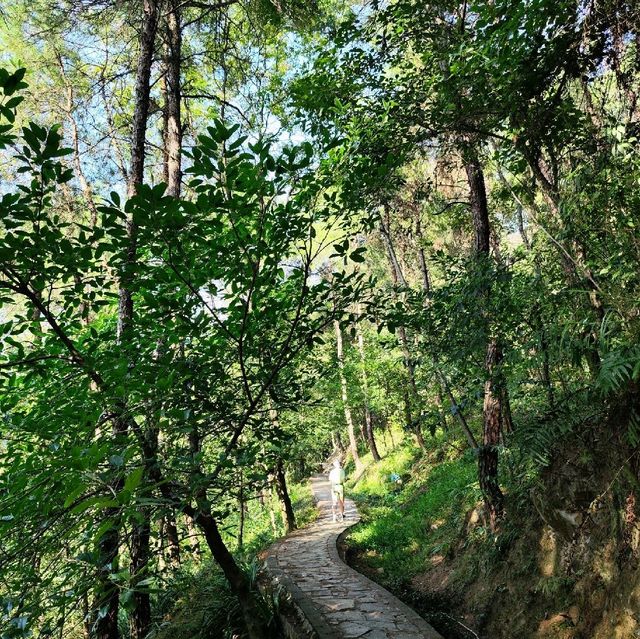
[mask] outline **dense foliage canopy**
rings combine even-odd
[[[245,561],[275,536],[296,527],[291,488],[333,453],[349,458],[357,475],[398,443],[472,460],[478,471],[472,487],[450,474],[451,484],[483,500],[483,537],[498,548],[517,526],[516,513],[535,508],[549,525],[552,520],[533,490],[564,447],[609,460],[616,495],[611,526],[627,557],[639,554],[636,497],[639,478],[640,280],[640,11],[635,2],[556,0],[472,2],[402,0],[349,4],[262,1],[138,0],[126,3],[37,0],[0,8],[0,175],[0,637],[143,638],[161,632],[170,589],[211,555],[237,608],[210,636],[277,637],[278,626]],[[594,487],[586,499],[585,514],[602,500]],[[570,517],[570,536],[578,533],[584,520]]]

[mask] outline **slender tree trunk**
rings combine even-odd
[[[425,449],[426,445],[422,434],[420,408],[419,395],[416,382],[415,368],[409,347],[408,337],[404,326],[399,326],[398,331],[400,337],[405,365],[405,367],[408,373],[410,393],[407,393],[407,398],[408,416],[411,421],[412,417],[411,412],[412,399],[416,409],[415,420],[408,422],[416,437],[416,440],[421,449]]]
[[[443,431],[449,431],[449,425],[447,419],[446,412],[444,408],[444,403],[443,390],[439,380],[436,379],[436,389],[437,407],[440,421]]]
[[[415,368],[409,347],[409,343],[405,327],[401,325],[398,329],[403,355],[404,364],[408,374],[410,391],[405,393],[405,415],[407,422],[407,427],[415,434],[417,443],[422,449],[426,448],[421,428],[419,411],[420,401],[415,376]],[[406,287],[407,283],[402,269],[396,255],[392,239],[390,224],[389,208],[385,205],[384,217],[381,221],[380,229],[386,249],[390,270],[394,284]],[[415,404],[417,415],[415,421],[412,414],[411,399]],[[394,286],[394,295],[397,299],[397,293]]]
[[[492,527],[494,531],[503,515],[504,501],[498,481],[498,447],[502,433],[503,405],[507,392],[505,384],[496,384],[501,355],[496,339],[489,337],[492,318],[488,316],[488,304],[491,286],[487,281],[481,288],[480,295],[481,310],[487,342],[487,348],[485,362],[485,377],[483,419],[483,444],[479,451],[479,481]],[[470,202],[474,231],[474,240],[476,260],[481,272],[488,267],[490,254],[490,227],[484,175],[475,150],[469,144],[463,151],[463,155],[470,195]]]
[[[343,340],[342,333],[339,322],[335,319],[334,324],[336,338],[338,366],[341,386],[341,394],[345,419],[349,440],[349,446],[356,468],[356,472],[359,472],[363,466],[358,453],[357,444],[354,425],[349,404],[347,381],[345,371],[343,348]]]
[[[151,623],[151,607],[149,594],[147,588],[141,589],[139,584],[147,575],[147,569],[150,557],[150,514],[148,509],[141,510],[142,521],[134,524],[131,542],[131,556],[130,569],[131,581],[134,588],[133,600],[134,604],[134,611],[130,618],[130,639],[144,639],[148,633]]]
[[[498,446],[502,430],[502,407],[493,373],[500,362],[500,353],[496,341],[492,340],[488,347],[485,367],[488,375],[485,382],[483,414],[484,427],[483,432],[483,445],[479,450],[479,481],[487,506],[491,527],[495,530],[502,516],[504,507],[504,498],[498,482]]]
[[[368,380],[366,368],[366,362],[364,344],[364,338],[362,332],[358,326],[357,340],[361,363],[361,374],[364,402],[365,426],[365,432],[366,440],[374,461],[380,461],[381,458],[376,444],[371,411],[369,403],[369,397]]]
[[[182,173],[181,166],[182,143],[181,102],[181,74],[182,40],[181,7],[183,3],[178,0],[169,0],[166,22],[165,71],[165,83],[164,128],[163,134],[164,142],[164,179],[167,185],[167,194],[174,197],[180,197]]]
[[[144,163],[146,132],[149,108],[150,88],[150,78],[154,49],[157,24],[157,6],[155,0],[143,0],[143,12],[136,80],[131,151],[131,166],[129,174],[128,197],[133,196],[144,177]],[[135,269],[137,257],[137,228],[131,216],[127,221],[128,246],[123,269],[120,275],[118,322],[118,342],[126,349],[131,347],[131,334],[133,319],[133,299],[131,290],[135,277]],[[97,626],[98,639],[118,639],[119,635],[117,620],[119,603],[118,591],[111,585],[113,592],[109,605],[110,614],[106,617],[98,619]],[[131,625],[141,637],[148,633],[150,618],[147,612],[150,608],[149,594],[145,592],[136,592],[135,605],[132,615]],[[149,535],[139,534],[135,540],[138,547],[134,551],[139,561],[135,572],[144,574],[149,556]],[[106,555],[117,558],[119,545],[119,524],[115,524],[108,542],[109,548],[104,549]],[[126,436],[128,428],[128,420],[124,418],[114,420],[114,437],[119,438]],[[117,409],[119,413],[126,415],[126,406],[123,402]],[[118,490],[122,484],[122,474],[119,469],[117,476]],[[136,589],[137,576],[132,575],[132,588]]]
[[[203,479],[203,472],[195,465],[194,480],[199,487],[194,496],[198,507],[182,506],[183,513],[192,519],[194,523],[203,533],[214,560],[219,565],[223,572],[232,592],[237,598],[246,627],[249,639],[267,639],[268,635],[266,624],[247,575],[241,569],[226,546],[220,534],[217,523],[210,511]],[[201,448],[199,431],[194,427],[189,433],[189,444],[191,456],[194,461],[199,456]],[[155,471],[155,481],[161,485],[166,497],[170,497],[168,485],[162,483],[162,478],[159,472]]]
[[[143,0],[143,18],[140,39],[140,48],[136,73],[135,94],[135,102],[133,120],[131,155],[131,161],[129,175],[128,193],[130,197],[134,195],[138,186],[143,183],[144,177],[145,143],[150,101],[150,82],[158,19],[158,8],[156,0]]]
[[[296,529],[296,525],[295,516],[287,485],[283,459],[279,456],[272,472],[274,486],[279,502],[284,526],[287,533],[289,533]],[[270,398],[269,407],[270,417],[273,425],[276,430],[280,429],[279,422],[278,413],[275,407],[275,400]]]
[[[423,238],[420,210],[418,206],[414,206],[415,218],[415,231],[417,243],[417,248],[418,256],[422,278],[423,289],[426,294],[429,294],[431,290],[431,281],[425,253],[423,246],[424,236]]]
[[[239,567],[224,543],[215,520],[210,514],[198,513],[195,517],[195,522],[202,530],[213,557],[222,570],[233,592],[236,596],[240,605],[241,611],[247,630],[250,639],[266,639],[268,635],[265,626],[262,614],[249,580],[247,576]]]
[[[274,482],[277,495],[280,503],[283,522],[286,532],[289,533],[296,529],[295,515],[288,490],[284,468],[282,460],[279,458],[274,470]]]
[[[119,522],[114,522],[113,526],[102,537],[99,546],[99,561],[100,569],[98,575],[98,581],[95,600],[93,604],[94,614],[99,612],[96,618],[95,627],[95,639],[118,639],[120,635],[118,627],[119,597],[119,590],[110,578],[111,573],[117,571],[118,550],[120,538],[119,533]],[[106,513],[118,517],[118,512]]]
[[[435,365],[436,374],[442,387],[445,391],[450,400],[452,413],[460,425],[461,428],[470,447],[474,449],[479,449],[478,444],[471,430],[461,409],[456,401],[450,386],[444,375],[436,362]]]
[[[170,566],[175,569],[179,567],[181,563],[181,555],[178,529],[176,523],[175,513],[170,512],[165,515],[164,522],[164,533],[166,540],[166,545],[169,563]]]

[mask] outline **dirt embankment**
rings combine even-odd
[[[640,637],[640,465],[638,451],[631,450],[626,442],[624,429],[610,428],[603,436],[603,428],[594,428],[572,447],[565,444],[525,500],[508,497],[509,515],[495,543],[480,534],[483,523],[481,506],[469,513],[458,542],[446,556],[435,555],[429,568],[409,581],[395,585],[395,594],[418,610],[448,639],[631,639]],[[347,559],[373,579],[384,580],[383,576],[368,568],[366,559],[346,550]]]

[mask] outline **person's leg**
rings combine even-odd
[[[342,487],[340,488],[339,499],[339,506],[340,510],[341,518],[344,519],[344,488]]]
[[[335,489],[332,487],[331,493],[332,499],[332,511],[333,521],[335,522],[337,517],[336,514],[336,505],[338,505],[339,499],[338,500],[338,495]]]

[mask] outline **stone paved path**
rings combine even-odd
[[[314,628],[320,639],[364,638],[369,639],[443,639],[440,635],[416,613],[383,588],[349,567],[340,560],[336,544],[339,534],[359,520],[355,504],[350,500],[346,500],[346,522],[332,522],[330,488],[325,476],[312,477],[312,488],[319,510],[319,518],[314,524],[287,537],[272,547],[267,558],[268,569],[291,593],[294,600]]]

